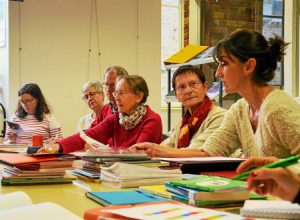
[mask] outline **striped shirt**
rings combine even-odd
[[[35,135],[43,135],[44,139],[44,143],[48,142],[50,138],[58,136],[58,138],[62,138],[62,133],[60,124],[57,121],[53,115],[46,115],[42,121],[38,121],[33,115],[28,115],[23,118],[20,118],[15,115],[10,118],[10,121],[12,121],[19,124],[22,130],[24,130],[17,134],[17,139],[15,143],[20,144],[32,145],[32,136]],[[7,126],[6,135],[5,133],[4,143],[10,143],[9,134],[13,133],[11,128]]]

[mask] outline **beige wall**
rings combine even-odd
[[[21,13],[19,13],[19,3],[10,1],[9,14],[9,35],[10,57],[9,64],[9,102],[8,107],[11,116],[15,108],[17,100],[16,92],[24,82],[34,82],[40,85],[46,97],[54,110],[54,114],[62,125],[64,135],[72,134],[80,116],[87,113],[88,109],[80,98],[80,89],[83,83],[88,80],[103,79],[103,71],[109,66],[115,64],[122,65],[132,74],[141,74],[146,80],[150,90],[150,96],[147,102],[156,112],[160,113],[160,90],[160,0],[97,0],[97,9],[99,29],[99,42],[101,57],[97,56],[98,50],[95,16],[93,17],[91,41],[92,49],[88,73],[88,59],[89,31],[91,15],[91,0],[25,0],[21,5]],[[20,44],[22,49],[20,57],[18,50]]]

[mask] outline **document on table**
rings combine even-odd
[[[216,163],[233,162],[242,162],[246,159],[242,158],[241,158],[223,157],[194,157],[190,158],[157,158],[163,161],[175,162],[183,164],[190,164],[197,163],[195,164],[206,163]]]
[[[136,219],[150,220],[154,219],[158,220],[169,219],[182,219],[186,220],[199,219],[213,219],[217,220],[219,219],[226,220],[224,219],[236,220],[240,220],[245,219],[239,215],[223,212],[202,208],[196,208],[191,206],[178,204],[166,203],[164,204],[155,204],[151,205],[139,206],[127,208],[123,208],[111,210],[103,210],[103,211],[116,214],[122,216],[128,217]]]

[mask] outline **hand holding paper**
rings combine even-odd
[[[47,144],[50,145],[52,145],[56,143],[62,139],[61,137],[60,139],[58,134],[56,134],[56,136],[49,139]]]
[[[18,135],[15,133],[9,133],[8,135],[9,139],[9,143],[12,144],[17,143],[17,141]]]
[[[112,149],[107,145],[103,145],[105,144],[99,142],[88,136],[82,131],[78,132],[80,133],[80,136],[85,142],[93,147],[95,147],[99,149],[106,150]]]
[[[5,120],[7,124],[11,129],[13,134],[16,134],[24,132],[24,131],[19,124],[12,121],[6,120]]]
[[[57,154],[59,152],[59,148],[60,148],[59,144],[55,144],[49,145],[47,143],[47,145],[41,148],[37,151],[37,154]]]

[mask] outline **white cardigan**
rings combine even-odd
[[[254,134],[249,118],[249,106],[245,99],[241,99],[230,108],[221,126],[205,143],[202,149],[210,155],[215,156],[219,155],[228,156],[238,149],[240,148],[245,157],[256,156],[274,156],[280,158],[284,158],[293,155],[300,155],[300,106],[294,99],[284,92],[280,90],[275,90],[267,95],[260,108],[258,126]]]

